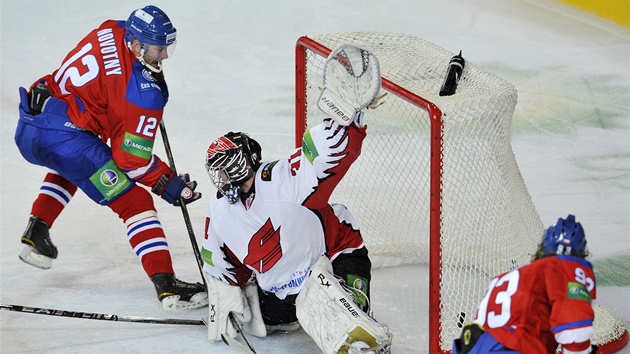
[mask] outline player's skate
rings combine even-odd
[[[352,297],[342,286],[332,272],[332,266],[329,259],[324,255],[314,266],[301,291],[296,300],[296,311],[298,319],[303,328],[314,340],[324,353],[363,353],[374,353],[383,354],[391,352],[391,346],[392,336],[387,326],[379,323],[360,309],[354,302]]]
[[[21,243],[25,244],[25,245],[19,256],[21,260],[33,266],[43,269],[49,269],[52,265],[52,260],[57,258],[58,253],[57,249],[51,241],[49,235],[49,226],[36,216],[31,216],[26,229],[21,238]]]
[[[186,309],[194,309],[203,307],[208,305],[208,295],[206,290],[202,284],[198,283],[190,283],[179,280],[173,274],[165,273],[157,273],[150,277],[154,284],[159,300],[162,302],[164,310],[168,312]]]

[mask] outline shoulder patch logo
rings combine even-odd
[[[568,290],[567,297],[570,299],[574,299],[586,301],[590,303],[591,303],[591,299],[590,295],[585,286],[579,283],[575,282],[569,282],[568,285]]]
[[[262,180],[265,181],[271,181],[272,175],[272,171],[273,167],[277,164],[278,160],[276,160],[266,165],[262,168],[261,177]]]

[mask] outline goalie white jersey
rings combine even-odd
[[[359,155],[366,132],[366,127],[342,126],[330,119],[325,119],[322,123],[309,129],[304,135],[302,148],[293,150],[287,158],[271,162],[264,162],[256,172],[253,198],[232,204],[219,195],[210,202],[206,222],[206,231],[203,245],[204,271],[232,285],[243,285],[254,271],[260,287],[265,291],[275,293],[278,298],[283,299],[288,295],[298,294],[311,268],[323,254],[332,259],[342,253],[349,253],[363,246],[363,240],[356,222],[345,206],[338,204],[329,204],[329,198],[336,186]]]

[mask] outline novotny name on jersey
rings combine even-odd
[[[105,71],[108,76],[113,74],[118,75],[122,75],[122,72],[116,44],[114,38],[111,28],[107,28],[97,32],[98,39],[100,47],[100,52],[102,56],[103,63]]]

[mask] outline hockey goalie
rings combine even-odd
[[[376,321],[370,312],[371,263],[357,222],[346,207],[329,201],[333,191],[360,154],[368,127],[363,124],[365,110],[374,102],[380,90],[381,79],[377,59],[370,51],[346,44],[334,50],[325,63],[323,89],[318,99],[318,106],[329,118],[305,131],[302,147],[294,150],[284,159],[262,162],[261,147],[251,136],[241,132],[230,132],[212,142],[207,150],[206,169],[218,192],[209,205],[202,251],[209,298],[208,339],[213,342],[224,336],[236,337],[237,332],[231,318],[238,320],[246,333],[262,337],[275,330],[304,329],[324,353],[390,353],[392,337],[387,326]]]

